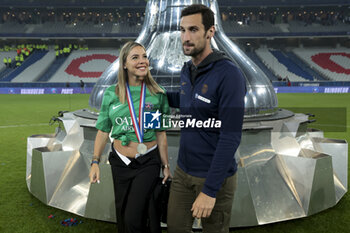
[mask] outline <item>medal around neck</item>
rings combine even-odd
[[[139,112],[139,119],[137,119],[133,104],[131,93],[128,84],[126,85],[127,99],[129,110],[131,117],[135,133],[139,142],[138,146],[137,147],[137,152],[140,154],[145,154],[147,151],[147,147],[144,143],[143,145],[144,125],[143,120],[144,110],[145,96],[146,90],[146,86],[144,82],[142,82],[140,97]]]
[[[147,146],[145,144],[141,143],[137,145],[137,152],[140,154],[145,154],[147,151]]]

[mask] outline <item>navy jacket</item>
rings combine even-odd
[[[190,127],[181,129],[181,133],[180,146],[178,158],[178,166],[188,174],[198,177],[206,178],[202,192],[212,197],[215,197],[225,178],[234,175],[237,169],[237,164],[235,160],[234,155],[240,143],[244,112],[244,99],[246,92],[246,88],[245,79],[237,66],[220,52],[215,50],[208,56],[195,69],[191,61],[187,62],[182,69],[181,74],[181,83],[180,92],[173,93],[169,92],[168,95],[169,104],[171,107],[180,108],[181,115],[191,115],[192,119],[205,121],[209,119],[221,120],[221,128]],[[191,80],[191,73],[196,75]]]

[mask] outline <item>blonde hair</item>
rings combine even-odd
[[[117,81],[115,93],[119,98],[120,102],[123,104],[125,103],[126,95],[126,91],[125,89],[128,78],[127,70],[125,69],[124,68],[127,58],[127,57],[132,49],[138,46],[142,47],[145,51],[146,51],[145,47],[139,43],[133,41],[129,41],[123,46],[120,52],[119,61],[118,81]],[[144,78],[144,81],[146,85],[146,86],[152,95],[156,94],[157,93],[164,93],[164,91],[156,82],[153,78],[149,70],[149,68],[147,74]]]

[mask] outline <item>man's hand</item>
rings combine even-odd
[[[192,206],[192,207],[191,211],[193,212],[192,215],[193,217],[198,218],[205,218],[210,216],[215,204],[216,200],[216,198],[213,198],[201,192],[200,192]]]

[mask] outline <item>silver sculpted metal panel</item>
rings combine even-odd
[[[305,217],[334,206],[344,195],[347,191],[347,153],[348,145],[346,141],[320,137],[319,131],[313,138],[315,130],[305,131],[304,120],[307,120],[307,115],[293,114],[283,119],[252,122],[244,122],[243,129],[242,141],[236,153],[236,157],[238,164],[238,184],[232,209],[231,227],[252,226]],[[79,129],[80,133],[77,133],[75,127],[70,127],[70,130],[58,129],[56,135],[35,136],[28,138],[28,146],[27,163],[27,179],[29,191],[40,200],[48,205],[90,218],[114,222],[116,221],[115,213],[112,175],[108,159],[110,144],[104,149],[101,165],[101,184],[90,184],[88,177],[91,159],[93,155],[92,150],[96,131],[94,127],[96,119],[81,119],[77,111],[73,114],[68,112],[60,120],[69,122],[70,124],[61,123],[61,127],[81,122]],[[172,170],[176,165],[179,141],[179,131],[168,131],[169,157]],[[73,148],[63,147],[64,138],[58,137],[63,131],[68,138],[72,133],[82,138],[74,140],[82,143]],[[196,221],[193,227],[200,227],[200,221]]]

